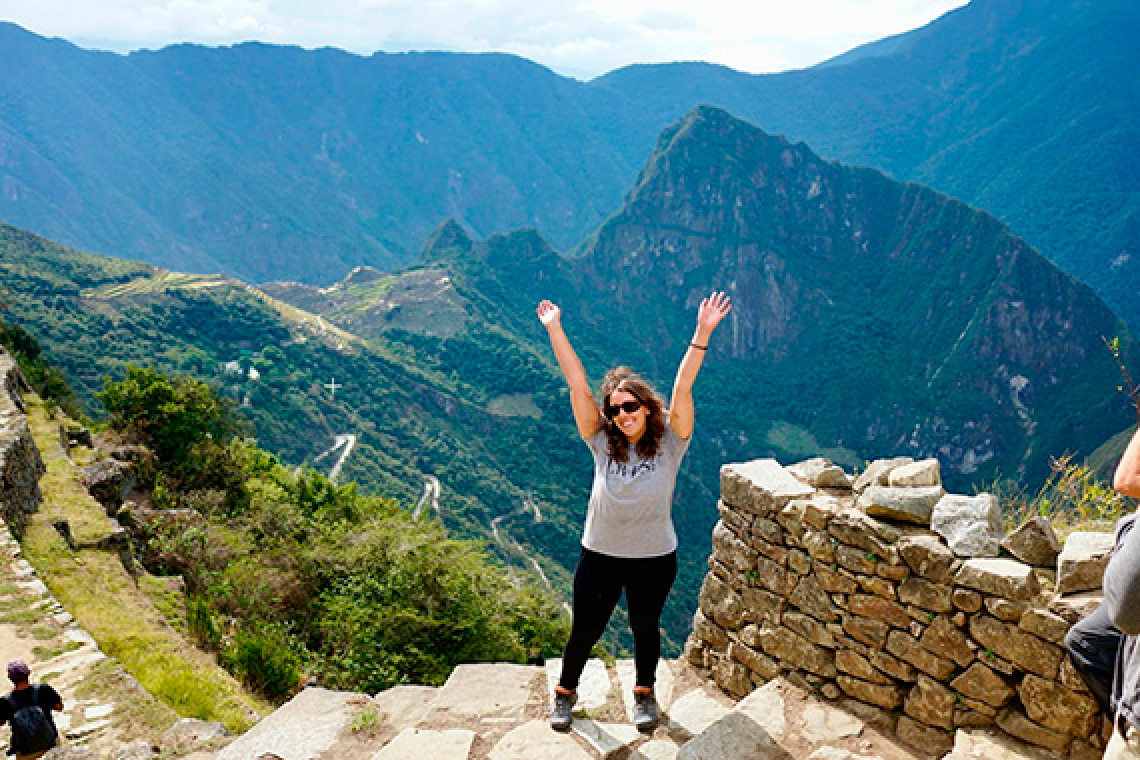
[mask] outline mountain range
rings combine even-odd
[[[1128,322],[1139,324],[1140,177],[1134,146],[1140,136],[1140,88],[1132,74],[1140,62],[1140,8],[1127,0],[976,0],[921,29],[866,46],[810,69],[758,77],[707,64],[634,65],[583,83],[514,56],[419,53],[358,56],[331,49],[305,50],[252,43],[219,49],[184,44],[125,56],[87,50],[0,23],[0,219],[72,245],[195,272],[229,272],[253,283],[283,278],[327,286],[359,264],[390,271],[415,263],[423,240],[448,217],[477,238],[530,225],[561,250],[569,251],[619,207],[661,130],[699,104],[718,105],[770,132],[805,141],[820,155],[922,183],[990,212],[1053,261],[1089,284]]]
[[[715,336],[696,388],[697,429],[678,483],[676,517],[682,546],[679,588],[664,621],[675,645],[689,625],[715,519],[720,465],[766,455],[788,462],[823,454],[852,468],[880,455],[938,456],[949,487],[966,491],[1004,477],[1032,485],[1044,479],[1052,456],[1089,453],[1134,418],[1104,339],[1119,338],[1126,357],[1135,349],[1126,327],[1091,289],[1057,268],[993,217],[920,185],[898,183],[877,170],[846,167],[711,107],[700,107],[663,132],[619,210],[587,237],[574,258],[563,257],[533,228],[477,239],[452,220],[431,233],[416,266],[391,273],[362,267],[330,287],[279,281],[257,288],[224,276],[179,274],[155,267],[76,252],[12,227],[0,227],[0,270],[9,316],[37,337],[88,400],[106,375],[121,377],[127,362],[204,376],[242,405],[261,443],[290,463],[314,462],[342,435],[357,437],[343,475],[417,510],[434,510],[425,480],[441,484],[437,516],[459,536],[485,537],[503,559],[564,587],[573,564],[589,482],[589,457],[572,424],[567,394],[533,307],[541,297],[563,306],[565,327],[594,382],[613,363],[631,363],[666,393],[693,328],[697,304],[712,288],[730,292],[735,309]]]

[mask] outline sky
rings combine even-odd
[[[43,37],[61,37],[83,47],[124,52],[187,41],[214,46],[253,40],[311,48],[334,47],[361,54],[423,50],[513,53],[534,60],[561,74],[585,80],[628,64],[698,60],[723,64],[745,72],[764,73],[806,67],[867,42],[919,27],[966,2],[957,0],[605,0],[263,0],[0,0],[0,20],[11,21]]]

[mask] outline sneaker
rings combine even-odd
[[[653,691],[634,691],[634,698],[633,722],[639,732],[650,733],[657,727],[659,719],[658,708]]]
[[[563,732],[569,731],[573,720],[573,708],[577,699],[576,691],[566,692],[555,690],[554,699],[550,717],[550,725],[553,730]]]

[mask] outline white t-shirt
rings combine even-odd
[[[676,550],[678,543],[671,516],[671,506],[677,474],[689,442],[682,440],[667,423],[666,429],[655,456],[647,460],[637,456],[636,446],[630,446],[628,462],[616,462],[609,457],[607,437],[603,428],[585,440],[594,457],[594,478],[581,545],[588,549],[611,556],[626,558],[641,558],[661,556]]]

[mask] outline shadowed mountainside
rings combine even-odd
[[[1114,392],[1119,372],[1100,338],[1117,334],[1130,347],[1125,327],[1089,289],[1057,269],[991,217],[920,186],[900,184],[873,170],[846,168],[712,108],[700,108],[664,133],[624,206],[570,259],[562,258],[532,229],[475,241],[456,223],[442,225],[427,242],[421,266],[388,276],[362,268],[332,288],[280,283],[260,291],[221,277],[181,276],[146,266],[78,254],[7,227],[0,256],[13,310],[89,397],[104,373],[120,376],[128,360],[209,377],[244,405],[263,445],[296,464],[327,449],[338,434],[359,436],[344,475],[411,505],[430,475],[442,484],[441,519],[463,536],[490,536],[501,556],[520,566],[540,565],[558,585],[573,562],[588,488],[588,457],[573,428],[563,385],[533,310],[539,298],[550,297],[565,307],[564,323],[593,380],[615,362],[631,363],[666,393],[692,329],[696,304],[712,287],[729,291],[737,307],[715,337],[697,389],[698,428],[677,488],[682,573],[664,622],[676,645],[687,628],[708,549],[721,463],[765,456],[791,461],[821,454],[852,467],[886,453],[940,458],[950,487],[965,489],[1003,475],[1040,483],[1051,455],[1089,453],[1130,419],[1126,399]],[[509,522],[510,542],[491,535],[492,520],[534,503],[534,517]]]
[[[7,221],[83,248],[139,258],[183,270],[232,272],[251,282],[282,278],[329,284],[357,264],[392,269],[411,264],[427,234],[449,216],[478,237],[532,225],[563,249],[574,245],[616,208],[660,130],[700,103],[716,104],[768,130],[806,141],[823,156],[882,169],[901,179],[919,181],[990,211],[1052,260],[1089,283],[1128,321],[1138,320],[1140,203],[1135,154],[1140,97],[1135,78],[1140,9],[1126,0],[977,0],[929,25],[802,71],[755,77],[705,63],[627,67],[587,83],[566,79],[525,60],[503,55],[418,54],[357,56],[330,49],[312,51],[256,44],[214,49],[185,45],[121,56],[89,51],[0,24],[0,172],[0,215]]]

